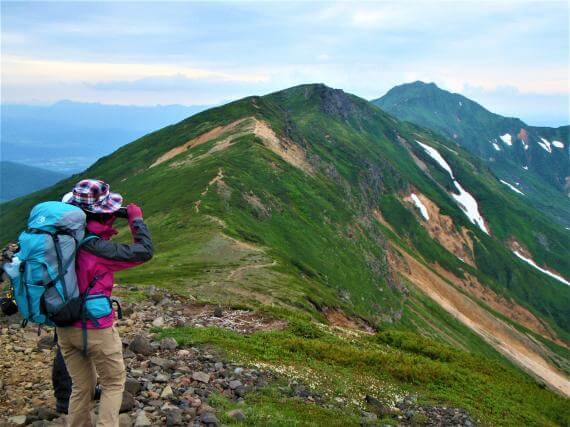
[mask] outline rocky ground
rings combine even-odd
[[[247,394],[279,381],[284,398],[300,399],[315,405],[342,406],[342,399],[327,403],[317,391],[311,390],[298,381],[289,379],[285,381],[273,372],[231,363],[214,349],[205,347],[180,347],[174,339],[168,338],[158,341],[151,332],[152,327],[177,326],[207,327],[212,326],[230,329],[243,334],[285,327],[285,322],[268,318],[252,312],[196,304],[181,297],[171,295],[149,288],[146,300],[128,304],[123,302],[124,318],[117,323],[124,343],[124,358],[127,371],[127,377],[120,418],[120,427],[169,426],[218,426],[221,413],[209,401],[213,393],[222,395],[235,402],[238,408],[223,414],[224,418],[238,422],[247,422]],[[66,425],[66,416],[56,413],[51,383],[51,367],[54,355],[53,340],[49,331],[38,331],[30,326],[24,329],[20,327],[17,316],[0,318],[0,426],[6,425],[61,426]],[[419,405],[413,396],[406,397],[393,408],[384,407],[380,401],[367,395],[365,405],[369,409],[360,413],[362,425],[381,425],[378,420],[389,418],[397,425],[471,426],[475,423],[465,411],[453,408]]]

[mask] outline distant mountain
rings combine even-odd
[[[94,103],[80,103],[68,101],[62,101],[49,106],[13,105],[2,105],[1,114],[1,133],[2,159],[14,161],[68,174],[82,170],[102,156],[107,155],[121,146],[158,128],[173,124],[205,108],[201,106],[162,105],[148,107],[109,105]]]
[[[40,168],[32,167],[17,163],[8,161],[0,161],[0,202],[6,201],[46,188],[67,177],[66,175]]]
[[[401,120],[405,120],[430,129],[456,142],[481,159],[504,181],[526,195],[529,201],[544,212],[548,213],[566,226],[570,226],[570,202],[567,197],[570,193],[570,161],[569,157],[570,125],[556,128],[529,126],[519,119],[500,116],[489,111],[477,103],[461,95],[442,90],[433,83],[424,83],[419,81],[394,87],[382,97],[372,102]]]

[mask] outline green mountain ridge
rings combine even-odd
[[[129,201],[140,202],[157,244],[154,261],[120,275],[121,282],[142,285],[158,285],[203,301],[260,310],[302,322],[326,322],[331,311],[379,329],[406,330],[405,338],[385,338],[396,357],[411,366],[429,350],[419,350],[418,333],[428,338],[421,346],[453,345],[460,354],[471,354],[510,377],[514,397],[507,397],[509,386],[491,375],[483,381],[463,355],[444,386],[425,372],[415,381],[407,374],[386,373],[374,362],[381,378],[430,398],[467,406],[492,424],[501,419],[505,406],[520,405],[522,412],[509,416],[507,425],[530,420],[553,425],[564,420],[564,413],[549,414],[550,405],[562,405],[565,400],[543,390],[504,359],[508,353],[500,341],[508,336],[548,367],[551,383],[542,371],[530,371],[556,389],[565,379],[569,360],[565,349],[570,342],[570,288],[517,258],[508,246],[515,240],[539,266],[547,266],[566,278],[570,276],[568,233],[503,185],[478,158],[431,131],[395,119],[362,98],[319,84],[299,86],[260,97],[249,97],[203,112],[137,140],[100,159],[86,171],[41,192],[1,205],[0,238],[4,243],[23,227],[29,209],[39,201],[60,198],[79,178],[94,177],[106,180]],[[249,344],[234,337],[180,330],[171,332],[178,338],[212,343],[260,357]],[[489,231],[488,235],[464,213],[472,211],[457,202],[458,184],[473,197]],[[295,341],[311,357],[323,361],[330,343],[311,341],[311,329]],[[408,198],[415,193],[430,206],[430,220],[441,220],[448,228],[439,235]],[[469,322],[482,316],[497,327],[495,341],[469,327]],[[484,381],[494,381],[488,391],[494,398],[480,404],[475,403]],[[453,178],[423,146],[435,149],[453,171]],[[465,244],[455,253],[448,245],[450,237],[461,235]],[[462,395],[466,379],[478,385]],[[535,395],[535,403],[525,402],[524,395]],[[358,353],[356,348],[345,349],[346,355]],[[335,339],[333,345],[341,351],[343,344]],[[484,298],[470,288],[486,292]],[[440,360],[442,370],[452,369]]]
[[[30,193],[50,186],[66,177],[66,175],[48,170],[9,161],[0,161],[0,202],[6,201],[29,194]]]
[[[405,120],[430,129],[454,141],[484,161],[496,175],[525,194],[534,206],[547,213],[565,226],[570,226],[570,203],[568,199],[570,178],[570,126],[562,126],[557,128],[530,126],[517,118],[504,117],[489,111],[477,103],[459,94],[442,90],[433,83],[418,82],[400,85],[393,88],[380,98],[372,101],[376,105],[401,120]]]

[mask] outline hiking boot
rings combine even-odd
[[[56,412],[64,414],[68,414],[69,401],[62,401],[58,400],[56,403]]]

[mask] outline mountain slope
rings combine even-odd
[[[512,253],[513,245],[528,258],[562,277],[570,277],[567,234],[498,181],[479,161],[450,142],[409,123],[401,123],[364,100],[322,85],[305,85],[261,97],[250,97],[199,114],[146,136],[97,161],[89,170],[38,194],[3,205],[0,226],[2,241],[14,236],[32,206],[40,200],[59,198],[79,177],[96,176],[106,180],[129,201],[141,202],[156,242],[156,258],[150,263],[121,275],[121,282],[159,285],[204,301],[266,310],[278,316],[298,316],[323,322],[344,321],[380,328],[395,327],[422,334],[480,356],[504,362],[504,356],[560,392],[567,394],[567,347],[570,335],[570,287],[534,268]],[[466,404],[466,400],[476,401],[479,391],[473,388],[463,401],[456,392],[445,394],[433,383],[429,391],[419,387],[426,396]],[[497,385],[499,405],[507,405],[506,390]],[[429,219],[417,208],[412,193],[420,201]],[[463,389],[458,378],[452,380],[454,390]],[[489,402],[473,409],[484,413]],[[401,385],[410,379],[397,379]]]
[[[519,119],[500,116],[489,111],[475,102],[459,94],[448,92],[439,88],[433,83],[427,84],[419,81],[394,87],[382,97],[372,102],[387,112],[402,120],[408,121],[430,129],[456,142],[481,159],[508,185],[514,187],[526,196],[535,206],[551,215],[564,225],[570,226],[570,203],[566,196],[570,191],[569,183],[570,171],[569,148],[570,126],[555,128],[529,126]]]
[[[13,162],[5,161],[0,161],[0,202],[10,200],[50,186],[66,177],[66,175],[40,168],[33,167]]]

